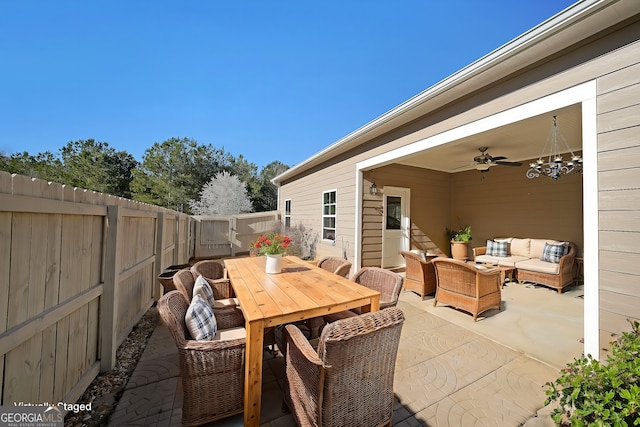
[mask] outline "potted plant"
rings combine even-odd
[[[468,260],[468,245],[472,239],[471,226],[468,225],[463,227],[458,230],[454,230],[447,228],[446,232],[451,244],[451,254],[454,259],[464,260]]]
[[[281,269],[281,263],[282,255],[286,253],[292,241],[290,237],[286,235],[274,233],[260,236],[257,240],[252,243],[251,247],[256,251],[258,256],[263,256],[264,254],[267,258],[266,263],[266,272],[270,274],[280,273]]]

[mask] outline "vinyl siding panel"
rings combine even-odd
[[[582,176],[577,174],[568,175],[555,182],[547,178],[528,179],[525,175],[525,167],[494,166],[486,173],[471,171],[454,175],[452,187],[452,212],[451,225],[458,227],[458,216],[462,225],[472,225],[473,239],[471,247],[486,246],[486,240],[498,237],[523,237],[552,239],[572,242],[576,244],[580,254],[583,248],[582,193]]]
[[[640,289],[638,285],[640,277],[640,249],[638,245],[640,238],[640,142],[637,137],[640,132],[640,59],[638,42],[610,55],[612,59],[617,57],[634,62],[603,75],[597,82],[598,92],[597,105],[599,201],[599,252],[600,256],[599,299],[601,337],[614,336],[630,328],[627,318],[640,319]],[[608,342],[601,342],[600,359],[606,358]]]

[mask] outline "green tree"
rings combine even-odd
[[[263,167],[263,168],[258,175],[255,186],[255,193],[253,199],[253,204],[256,212],[260,212],[269,211],[277,209],[277,201],[278,191],[277,186],[270,181],[275,177],[289,169],[289,166],[279,161],[274,161]]]
[[[130,183],[133,178],[133,170],[137,166],[137,162],[132,155],[124,151],[117,152],[106,143],[88,139],[68,142],[60,151],[63,166],[62,179],[64,183],[78,187],[127,198],[131,198]]]
[[[31,156],[28,152],[16,153],[8,157],[3,155],[0,161],[0,167],[6,171],[41,179],[122,197],[130,197],[129,184],[133,178],[132,171],[138,163],[133,156],[123,151],[117,152],[106,143],[88,139],[68,142],[56,155],[48,151]]]
[[[0,160],[0,169],[8,172],[32,177],[54,182],[63,183],[61,173],[63,169],[61,161],[49,151],[45,151],[34,156],[25,151],[21,153],[15,153],[8,156],[3,156]]]
[[[229,168],[229,157],[220,149],[215,148],[210,145],[200,145],[194,140],[186,138],[178,138],[174,137],[161,143],[155,142],[153,146],[145,151],[142,162],[134,172],[134,177],[131,186],[134,200],[161,206],[183,212],[189,212],[189,200],[196,199],[203,186],[217,173]]]

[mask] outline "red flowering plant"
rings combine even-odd
[[[292,240],[289,236],[275,233],[269,233],[269,234],[261,236],[250,245],[256,251],[258,255],[274,255],[286,253],[287,249],[291,244]]]

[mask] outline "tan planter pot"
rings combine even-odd
[[[471,242],[463,242],[451,241],[451,252],[452,258],[460,260],[468,260],[468,246]]]

